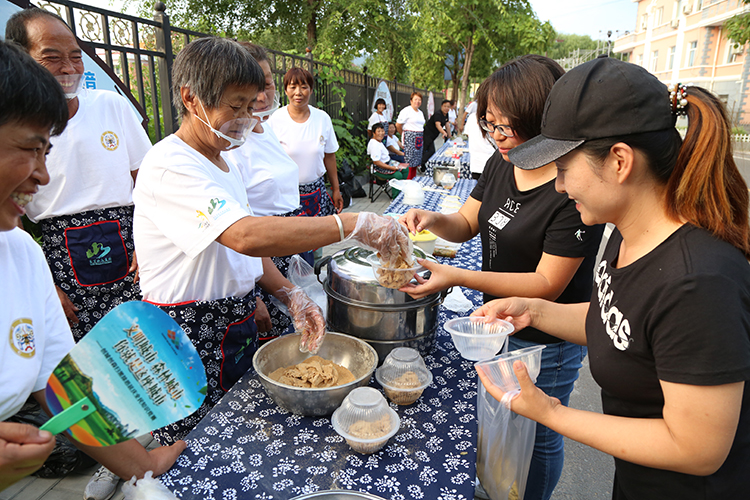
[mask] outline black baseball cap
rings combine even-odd
[[[510,150],[508,154],[512,163],[522,169],[531,170],[549,164],[589,140],[646,132],[664,130],[675,126],[676,117],[673,113],[666,85],[640,66],[602,56],[576,67],[565,74],[555,83],[547,99],[541,125],[541,134]]]

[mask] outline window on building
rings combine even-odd
[[[653,73],[657,73],[658,61],[659,52],[660,51],[656,50],[652,52],[651,65],[650,71]]]
[[[675,0],[673,4],[672,17],[673,20],[678,18],[680,14],[680,6],[681,2],[679,0]]]
[[[641,22],[640,26],[643,31],[647,30],[648,24],[648,14],[646,13],[641,16]]]
[[[676,46],[671,46],[669,49],[668,55],[667,68],[668,70],[672,70],[674,67],[674,60],[675,56]]]
[[[639,54],[637,60],[637,64],[642,67],[643,67],[643,62],[644,56],[643,54]]]
[[[698,11],[702,10],[703,6],[703,0],[697,0],[696,3],[696,10]]]
[[[663,20],[663,11],[664,11],[663,7],[660,7],[656,10],[655,15],[655,21],[654,26],[659,26],[662,24]]]
[[[689,43],[688,52],[687,63],[687,67],[691,67],[695,66],[695,59],[697,48],[697,41],[693,41]]]

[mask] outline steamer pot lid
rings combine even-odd
[[[329,265],[328,276],[328,281],[330,286],[334,273],[336,278],[345,281],[351,281],[359,283],[372,283],[379,286],[371,265],[368,263],[367,258],[375,252],[368,249],[354,246],[340,251],[333,255]],[[437,262],[435,258],[431,255],[427,255],[419,248],[414,246],[414,256],[418,258],[432,260],[430,261]]]

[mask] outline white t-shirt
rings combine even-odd
[[[449,122],[455,124],[457,117],[457,113],[455,109],[451,108],[450,110],[449,108],[448,116]]]
[[[241,298],[253,290],[256,280],[262,276],[262,260],[241,254],[215,241],[218,236],[230,226],[242,218],[253,215],[247,201],[247,194],[238,168],[229,158],[225,159],[230,168],[229,172],[222,171],[201,154],[173,134],[156,144],[144,158],[133,195],[135,206],[133,231],[140,272],[140,284],[144,299],[159,304],[170,304],[198,300],[212,300],[233,296]]]
[[[0,280],[2,284],[0,314],[0,421],[7,419],[19,410],[31,393],[44,389],[48,379],[55,367],[74,346],[74,341],[55,289],[49,267],[39,245],[23,230],[16,228],[9,231],[0,232]]]
[[[423,113],[420,109],[414,110],[411,106],[407,106],[400,111],[396,122],[403,125],[403,130],[414,131],[423,131],[425,122],[426,121]]]
[[[368,130],[372,130],[372,126],[377,123],[385,123],[390,122],[390,116],[388,110],[384,110],[382,115],[378,115],[377,111],[373,112],[368,121]],[[387,133],[387,128],[386,131]]]
[[[468,116],[465,127],[465,131],[468,137],[468,144],[470,156],[470,171],[473,173],[482,173],[488,159],[495,153],[496,149],[494,145],[482,135],[482,131],[478,123],[477,113],[473,113]]]
[[[467,115],[469,114],[476,113],[478,106],[477,102],[475,101],[471,101],[466,107],[465,111]]]
[[[389,163],[390,159],[389,153],[386,147],[382,142],[377,140],[373,138],[369,140],[367,148],[367,153],[370,158],[374,162],[379,160],[387,164]]]
[[[104,90],[85,90],[79,94],[79,108],[61,135],[49,138],[53,148],[45,161],[51,180],[46,186],[40,186],[32,201],[25,207],[29,218],[34,221],[64,215],[74,214],[93,209],[132,205],[133,180],[130,172],[138,169],[145,154],[151,147],[151,143],[141,124],[141,120],[127,100],[115,92]]]
[[[325,153],[335,153],[339,148],[330,117],[322,110],[309,106],[310,115],[305,123],[297,123],[290,117],[287,105],[271,115],[266,124],[270,125],[287,154],[295,161],[299,168],[299,184],[306,184],[315,181],[325,174],[326,170],[323,161]]]
[[[398,150],[402,150],[401,149],[399,145],[399,142],[395,135],[393,136],[386,136],[386,148],[393,146],[394,147]]]
[[[299,189],[299,166],[289,157],[280,144],[278,139],[270,126],[263,124],[263,133],[250,132],[244,145],[225,153],[225,157],[229,158],[239,167],[246,189],[248,201],[254,214],[258,216],[267,216],[283,214],[298,208],[300,204]]]

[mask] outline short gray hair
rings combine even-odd
[[[181,87],[189,87],[191,95],[198,97],[207,108],[217,108],[227,86],[232,85],[254,87],[258,89],[264,88],[265,78],[262,70],[250,53],[237,42],[226,38],[204,37],[193,41],[184,47],[176,57],[173,67],[173,102],[182,117],[187,115],[188,111],[183,102],[180,93]]]

